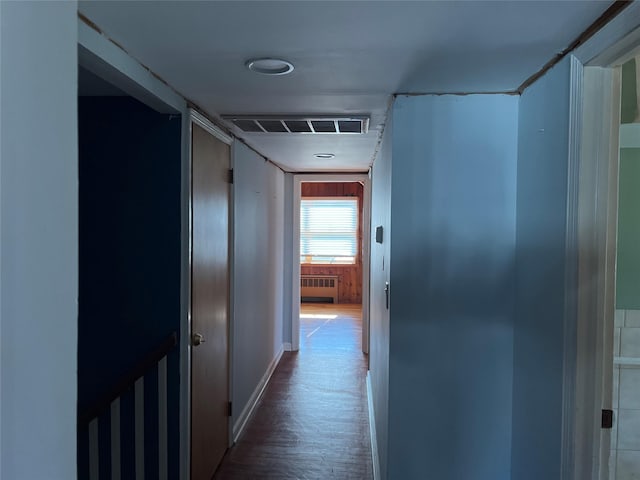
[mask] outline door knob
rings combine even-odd
[[[194,333],[193,335],[192,333],[192,345],[194,346],[198,346],[205,342],[204,336],[202,334],[198,333]]]

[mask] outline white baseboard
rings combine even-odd
[[[287,342],[283,344],[283,347],[284,351],[292,351],[292,344],[288,342]]]
[[[380,480],[380,473],[379,456],[377,444],[377,439],[374,407],[373,402],[373,398],[370,375],[368,370],[366,379],[367,395],[369,416],[370,434],[373,469],[373,476],[374,480]]]
[[[280,360],[285,349],[283,345],[273,359],[251,396],[245,407],[240,414],[233,426],[233,441],[235,444],[243,432],[249,420],[253,414],[256,406],[264,392],[265,389],[272,375]]]

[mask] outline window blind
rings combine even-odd
[[[354,264],[357,256],[358,208],[358,199],[353,197],[335,197],[331,198],[305,198],[301,199],[300,222],[300,247],[301,263],[333,263]]]

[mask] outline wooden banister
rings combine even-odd
[[[78,426],[86,426],[91,420],[101,414],[108,408],[112,402],[133,386],[138,379],[142,377],[165,356],[177,345],[177,332],[172,332],[162,343],[146,356],[131,370],[118,381],[113,388],[108,391],[97,400],[88,408],[83,411],[78,413]]]

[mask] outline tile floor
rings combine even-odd
[[[614,426],[611,433],[610,472],[610,480],[640,480],[640,365],[625,365],[625,359],[637,359],[640,355],[640,310],[617,310],[615,315],[614,334],[614,354],[622,363],[614,366],[613,383],[613,396]]]

